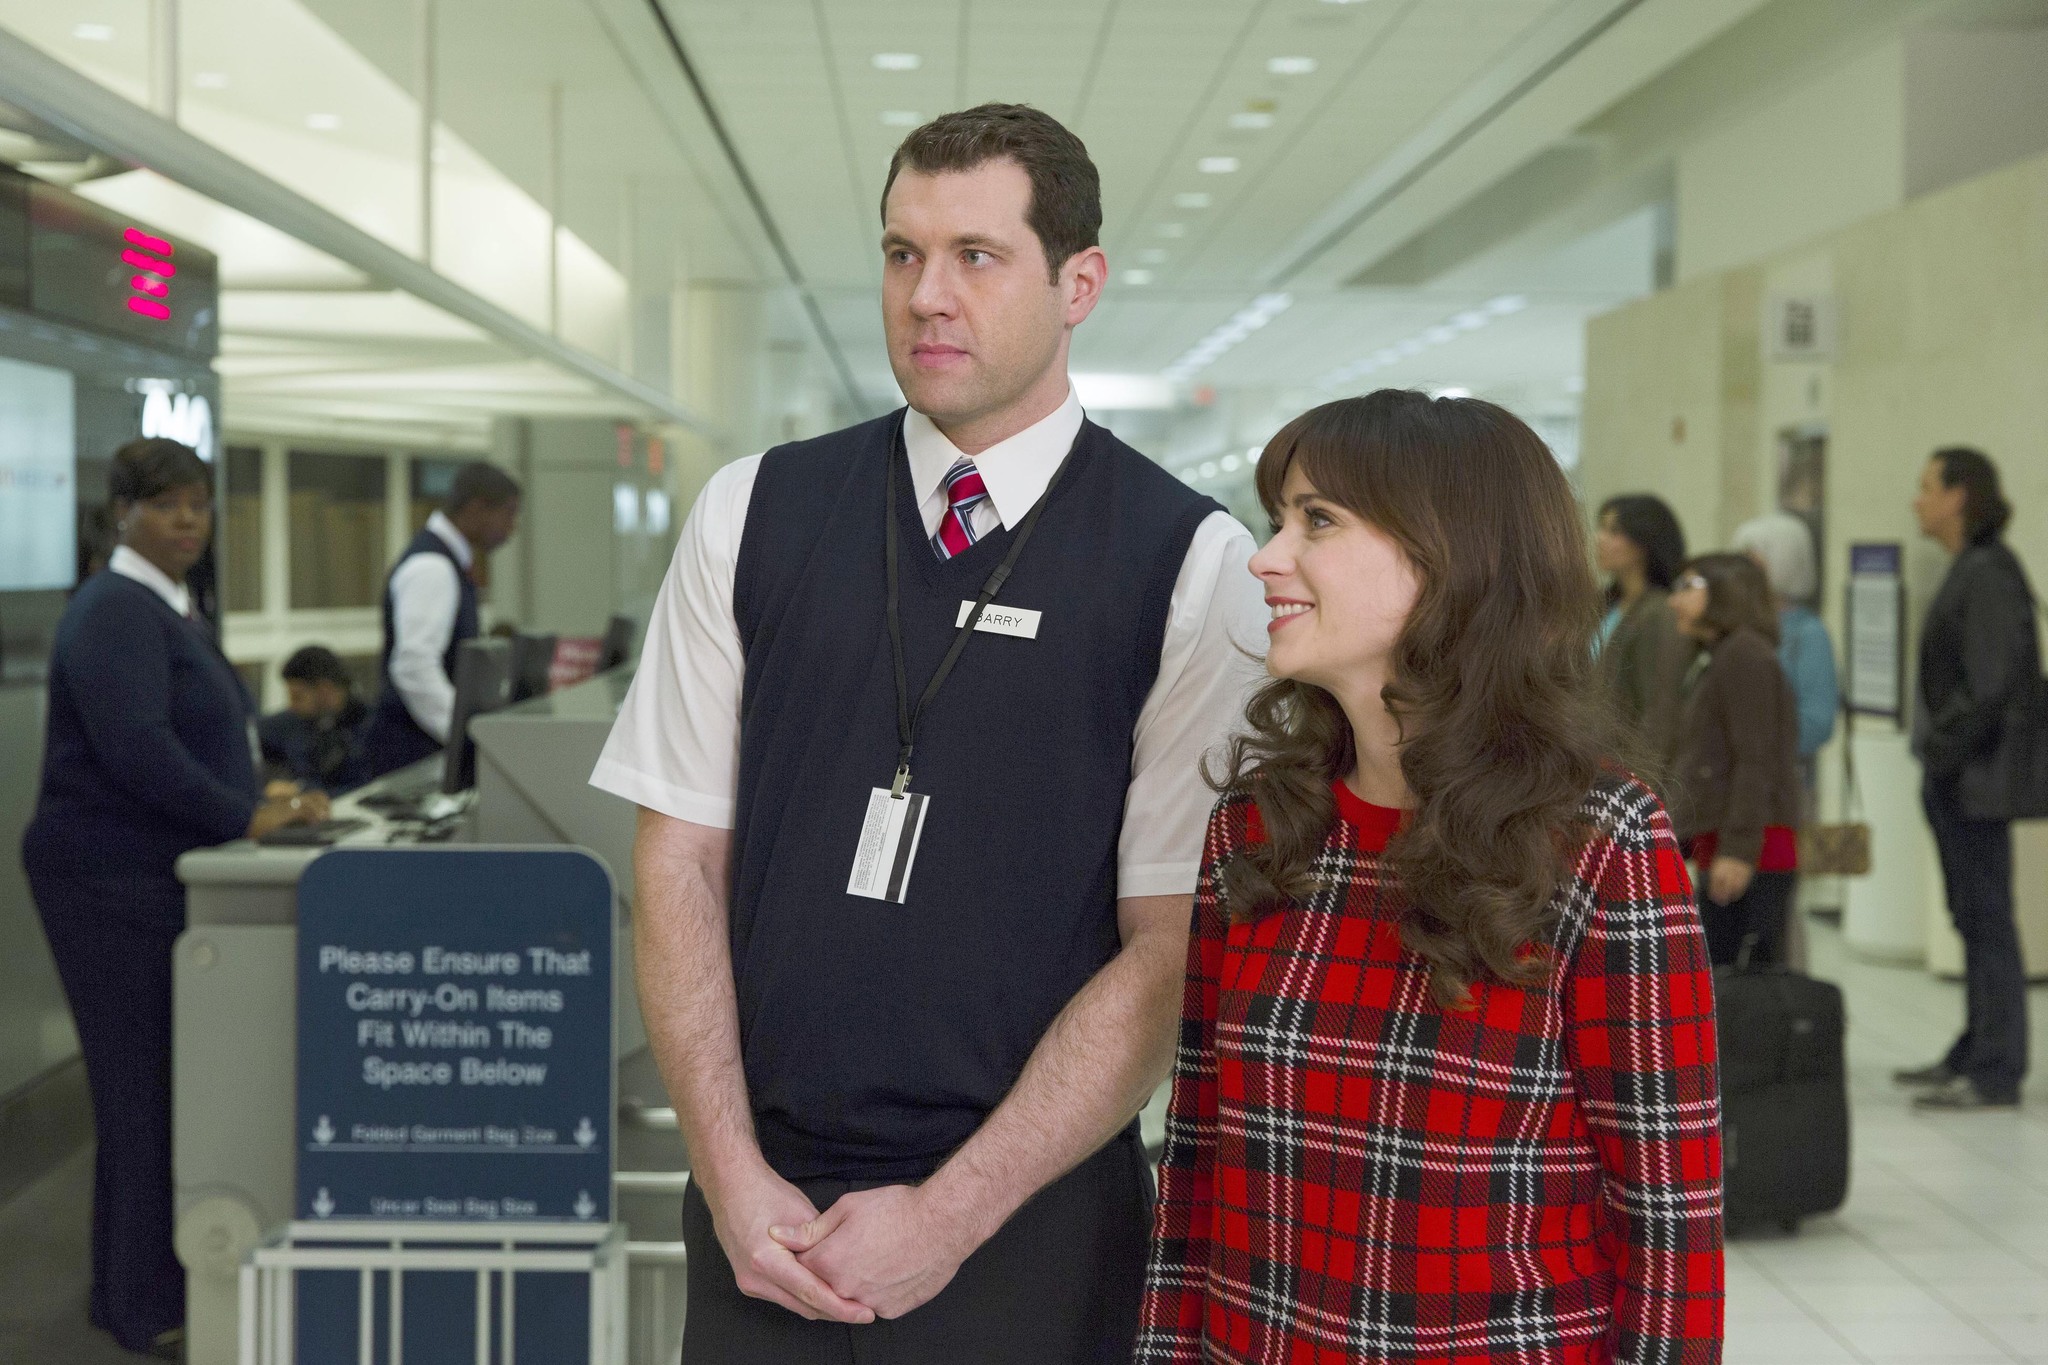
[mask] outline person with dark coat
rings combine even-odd
[[[2010,795],[2001,786],[2042,672],[2034,600],[2023,566],[2000,536],[2011,515],[1994,463],[1978,450],[1954,447],[1936,452],[1923,470],[1914,509],[1921,530],[1955,557],[1928,607],[1919,646],[1913,746],[1923,765],[1923,806],[1939,852],[1949,913],[1965,947],[1966,1027],[1946,1056],[1929,1066],[1895,1073],[1898,1083],[1922,1089],[1915,1106],[1930,1109],[2006,1108],[2017,1105],[2028,1059],[2027,978],[2015,919]]]
[[[1600,508],[1595,539],[1596,564],[1609,578],[1604,612],[1594,642],[1602,676],[1619,711],[1641,743],[1641,757],[1652,769],[1672,761],[1680,712],[1679,687],[1694,649],[1674,624],[1668,599],[1673,581],[1685,557],[1685,539],[1678,520],[1666,503],[1650,493],[1612,497]]]
[[[363,736],[370,710],[354,695],[353,680],[339,657],[323,646],[307,645],[296,651],[281,668],[288,695],[287,709],[264,718],[259,728],[264,763],[274,776],[337,796],[369,780]]]
[[[370,778],[379,776],[433,755],[447,743],[455,705],[454,667],[460,644],[481,634],[478,582],[481,561],[507,541],[516,529],[521,503],[521,485],[498,467],[478,460],[458,469],[442,508],[433,513],[388,574],[383,601],[383,642],[380,689],[365,738]]]
[[[1673,776],[1673,820],[1681,842],[1699,870],[1698,902],[1714,965],[1734,963],[1750,941],[1752,963],[1785,962],[1789,911],[1797,870],[1796,832],[1801,818],[1803,788],[1798,769],[1798,707],[1777,655],[1778,620],[1770,587],[1758,565],[1744,554],[1703,555],[1687,564],[1676,583],[1670,604],[1679,629],[1703,649],[1686,681]]]
[[[182,852],[325,816],[327,800],[317,794],[262,797],[256,769],[253,702],[195,608],[185,577],[212,535],[211,472],[190,447],[161,438],[132,442],[116,452],[108,482],[120,544],[71,599],[57,628],[51,659],[46,740],[37,807],[23,839],[23,864],[76,1024],[91,1092],[96,1132],[90,1315],[125,1348],[178,1358],[184,1310],[183,1271],[173,1251],[170,1149],[171,951],[185,921],[185,894],[173,868]]]

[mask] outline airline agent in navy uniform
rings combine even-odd
[[[480,635],[479,595],[475,579],[477,556],[487,556],[511,538],[521,507],[521,485],[498,467],[479,460],[459,468],[442,508],[433,513],[388,574],[383,600],[382,682],[363,742],[372,779],[430,756],[446,745],[455,704],[454,669],[459,644]]]
[[[884,321],[905,411],[729,465],[711,479],[687,523],[624,708],[592,781],[640,804],[635,925],[640,1004],[693,1161],[682,1226],[691,1254],[685,1357],[725,1365],[1128,1361],[1134,1337],[1152,1189],[1132,1119],[1168,1069],[1208,795],[1196,767],[1241,715],[1267,613],[1245,567],[1254,544],[1241,525],[1083,415],[1066,376],[1070,335],[1098,302],[1106,277],[1096,171],[1079,140],[1048,116],[1023,106],[983,106],[928,123],[898,148],[883,195]]]
[[[144,439],[116,451],[108,482],[120,539],[105,568],[80,585],[58,625],[51,658],[46,739],[37,809],[23,839],[23,864],[76,1024],[92,1099],[97,1139],[93,1208],[91,1319],[126,1348],[180,1358],[184,1274],[173,1252],[170,1150],[171,950],[185,923],[185,894],[173,866],[183,852],[326,816],[327,798],[317,793],[262,798],[257,772],[253,702],[198,613],[185,579],[212,534],[211,471],[191,448],[167,439]]]

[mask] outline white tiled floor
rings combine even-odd
[[[2034,991],[2032,1015],[2036,1076],[2018,1113],[1920,1115],[1887,1079],[1895,1066],[1924,1064],[1938,1057],[1961,1024],[1961,988],[1918,971],[1850,960],[1835,930],[1815,923],[1809,936],[1813,972],[1843,984],[1848,1004],[1853,1143],[1852,1192],[1840,1213],[1806,1222],[1797,1236],[1753,1236],[1730,1242],[1726,1365],[1834,1365],[1838,1362],[2048,1365],[2048,1077],[2048,991]]]

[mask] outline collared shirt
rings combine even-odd
[[[454,707],[455,689],[442,664],[453,635],[460,598],[460,580],[454,564],[440,554],[422,553],[407,557],[391,575],[393,645],[389,668],[391,681],[417,724],[438,742],[445,743]],[[473,550],[466,538],[442,512],[435,511],[424,528],[447,544],[465,573],[473,567]]]
[[[110,571],[140,583],[149,588],[167,603],[176,614],[189,619],[193,614],[190,590],[183,582],[174,580],[153,562],[125,544],[116,548],[108,559],[107,567]]]
[[[761,455],[726,465],[710,479],[689,516],[650,621],[637,674],[591,780],[594,785],[674,818],[721,829],[734,825],[744,653],[732,600],[739,548]],[[1119,897],[1192,893],[1212,795],[1199,776],[1200,761],[1241,726],[1244,702],[1263,675],[1245,651],[1259,647],[1268,617],[1261,586],[1246,570],[1255,542],[1239,523],[1220,510],[1201,522],[1186,554],[1171,597],[1158,672],[1133,734],[1132,773],[1119,849]],[[1018,523],[1041,497],[1079,430],[1084,414],[1072,392],[1055,413],[974,457],[990,497],[973,512],[976,534]],[[947,506],[942,476],[962,454],[928,418],[912,410],[903,424],[906,453],[926,532],[935,533]]]

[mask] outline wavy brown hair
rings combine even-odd
[[[1447,1008],[1466,1000],[1468,984],[1485,977],[1525,986],[1545,979],[1546,962],[1528,951],[1552,931],[1552,897],[1591,830],[1581,809],[1614,749],[1590,650],[1600,602],[1575,498],[1547,447],[1521,420],[1489,402],[1384,390],[1319,406],[1292,421],[1267,444],[1256,471],[1259,499],[1277,520],[1287,474],[1298,467],[1321,496],[1355,513],[1394,540],[1418,572],[1419,596],[1398,637],[1383,698],[1402,731],[1401,768],[1420,804],[1387,848],[1405,945],[1427,961],[1434,998]],[[1234,921],[1303,903],[1322,886],[1311,868],[1336,816],[1331,782],[1350,774],[1355,756],[1350,723],[1331,693],[1310,684],[1280,678],[1263,685],[1248,705],[1249,732],[1232,743],[1218,786],[1247,794],[1256,802],[1267,837],[1222,869],[1223,892]]]

